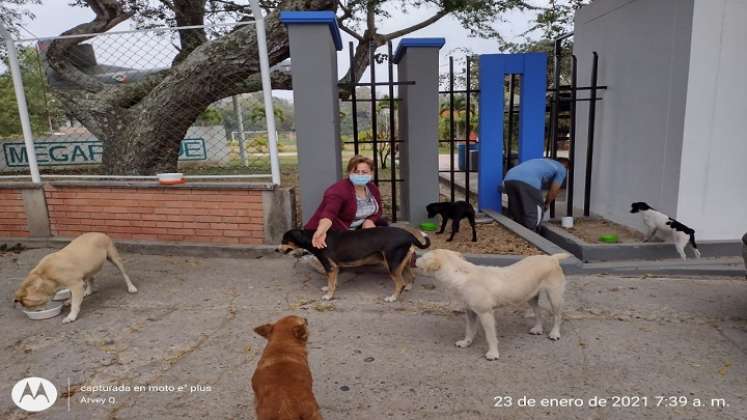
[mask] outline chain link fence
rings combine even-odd
[[[182,60],[191,60],[189,42],[202,36],[201,41],[215,39],[238,28],[239,26],[217,25],[213,27],[165,28],[121,32],[19,40],[14,42],[24,87],[36,158],[42,176],[99,175],[150,176],[158,172],[178,171],[193,176],[270,177],[270,155],[261,87],[255,82],[257,93],[231,95],[239,84],[251,82],[236,75],[215,70],[199,81],[194,89],[180,90],[171,85],[174,73],[190,65]],[[0,177],[29,175],[28,156],[15,99],[13,82],[7,62],[0,69]],[[294,159],[296,149],[291,104],[276,99],[275,118],[278,123],[279,153],[286,159]],[[191,77],[190,72],[181,70],[181,77]]]

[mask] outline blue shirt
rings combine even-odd
[[[560,162],[550,159],[541,158],[539,159],[532,159],[524,162],[510,169],[507,173],[504,181],[520,181],[528,184],[538,189],[548,189],[551,183],[556,183],[561,186],[566,176],[566,169]]]

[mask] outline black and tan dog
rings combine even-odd
[[[437,234],[443,233],[446,227],[448,220],[452,219],[452,228],[450,237],[446,240],[449,242],[453,240],[454,236],[459,230],[460,222],[462,218],[467,218],[472,228],[472,243],[477,241],[475,222],[475,211],[472,205],[465,201],[457,201],[452,203],[446,202],[439,202],[428,204],[426,210],[429,218],[434,218],[437,214],[441,216],[442,222],[441,227]]]
[[[415,247],[425,249],[430,246],[430,239],[421,232],[425,242],[420,242],[415,235],[407,230],[395,227],[377,227],[373,228],[342,232],[327,231],[326,240],[327,247],[322,249],[315,248],[312,244],[313,230],[294,229],[285,233],[277,251],[287,254],[296,249],[303,249],[314,255],[323,266],[328,278],[328,284],[323,300],[330,300],[334,297],[339,269],[343,267],[354,267],[376,263],[381,263],[385,265],[394,283],[394,293],[384,299],[388,302],[395,302],[404,288],[409,288],[414,280],[414,275],[409,267],[415,252]]]

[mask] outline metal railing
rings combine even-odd
[[[578,86],[577,81],[577,59],[574,54],[563,55],[562,41],[574,34],[568,33],[555,40],[552,77],[547,90],[546,117],[549,121],[545,138],[544,156],[557,159],[561,142],[567,142],[569,149],[569,164],[566,201],[566,214],[571,215],[573,210],[576,133],[576,106],[578,102],[589,102],[588,131],[588,149],[585,157],[586,165],[584,188],[584,215],[589,216],[596,102],[602,99],[598,92],[606,90],[608,86],[598,85],[598,53],[594,53],[591,71],[591,78],[589,86]],[[454,70],[454,56],[449,59],[448,79],[444,79],[440,90],[442,110],[439,117],[448,121],[448,130],[443,130],[438,145],[448,144],[449,166],[445,169],[439,169],[439,174],[447,173],[451,191],[448,200],[452,202],[456,200],[456,186],[461,186],[465,200],[469,202],[473,193],[470,176],[481,169],[471,165],[470,144],[478,144],[472,135],[471,121],[480,111],[474,100],[481,90],[473,82],[473,61],[476,57],[467,56],[462,70]],[[517,121],[520,115],[520,105],[516,100],[521,84],[521,74],[505,75],[504,122],[503,175],[516,164],[517,152],[514,147],[518,141]],[[564,59],[570,59],[570,84],[561,84],[561,66]],[[565,119],[568,132],[561,137],[561,123]],[[458,119],[465,128],[463,136],[455,123]],[[550,215],[555,217],[555,201],[550,206]],[[589,91],[589,97],[579,98],[578,93]],[[461,75],[463,84],[455,82],[455,75]],[[459,157],[459,162],[455,163],[455,155]],[[457,175],[465,179],[457,179]]]
[[[339,84],[339,86],[350,90],[350,98],[343,101],[351,103],[352,140],[348,141],[342,140],[343,145],[353,144],[353,154],[371,153],[374,166],[374,182],[380,187],[384,187],[382,193],[382,200],[386,200],[384,208],[388,207],[392,223],[398,221],[398,204],[400,200],[398,194],[398,184],[405,182],[399,173],[398,167],[399,145],[407,140],[397,137],[398,122],[396,117],[397,109],[403,99],[395,96],[395,86],[408,85],[414,85],[415,81],[395,81],[392,42],[388,41],[386,58],[387,62],[388,77],[386,81],[377,81],[375,66],[376,60],[376,46],[372,43],[370,47],[369,59],[371,63],[369,81],[362,81],[353,83],[349,80]],[[370,133],[362,128],[358,107],[359,103],[363,104],[367,103],[370,108]],[[377,98],[376,86],[388,87],[386,97]],[[356,91],[358,87],[368,88],[369,98],[358,97]],[[349,53],[350,63],[355,63],[353,42],[349,42]],[[378,121],[380,106],[386,113],[386,120]],[[389,175],[385,178],[381,177],[380,171],[387,171]],[[354,70],[351,66],[350,79],[355,80]]]

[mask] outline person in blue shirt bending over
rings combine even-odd
[[[548,206],[557,196],[565,179],[567,170],[564,164],[552,159],[542,158],[525,161],[510,169],[504,179],[503,190],[508,196],[508,213],[513,220],[532,230],[538,230],[544,212]],[[547,197],[543,200],[542,190],[548,190]]]

